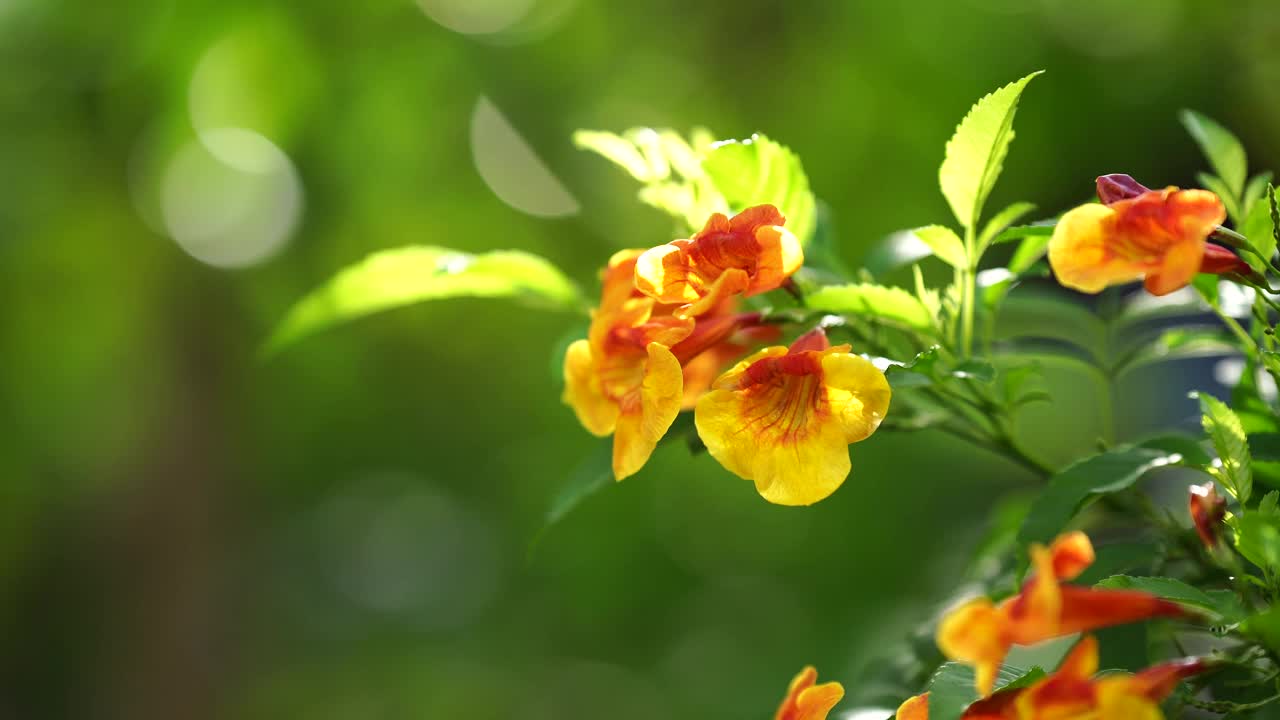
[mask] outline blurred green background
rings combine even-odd
[[[1280,152],[1280,18],[1273,0],[1214,3],[1162,0],[944,0],[925,2],[602,2],[590,0],[140,1],[0,0],[0,363],[5,431],[0,436],[0,715],[8,717],[205,718],[767,718],[803,663],[859,693],[859,679],[953,587],[997,493],[1033,484],[1018,467],[933,434],[880,434],[854,448],[854,475],[834,497],[808,510],[771,506],[708,458],[667,447],[637,476],[591,498],[546,536],[531,560],[526,553],[554,491],[595,444],[561,403],[551,352],[579,320],[481,300],[442,302],[378,316],[308,340],[264,365],[254,351],[290,303],[336,270],[374,250],[423,242],[473,251],[515,247],[548,256],[595,293],[595,271],[615,249],[669,241],[669,219],[635,202],[630,178],[568,142],[574,128],[709,127],[723,138],[763,131],[799,152],[816,193],[834,209],[843,258],[854,265],[890,231],[950,219],[935,182],[944,141],[975,98],[1036,68],[1050,71],[1029,88],[994,207],[1026,198],[1050,213],[1088,197],[1095,174],[1127,171],[1150,185],[1191,184],[1202,162],[1174,115],[1193,106],[1233,127],[1263,166]],[[1087,449],[1099,433],[1099,408],[1073,377],[1049,377],[1060,398],[1025,421],[1028,444],[1059,462]],[[1183,380],[1184,371],[1161,371],[1130,392],[1118,411],[1122,437],[1192,416],[1182,400],[1142,403]]]

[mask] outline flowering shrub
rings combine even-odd
[[[675,441],[707,453],[731,473],[753,482],[763,501],[806,506],[836,493],[857,465],[851,446],[877,433],[936,428],[1021,464],[1044,480],[1039,497],[1000,517],[969,580],[977,596],[958,599],[923,625],[935,641],[900,652],[884,666],[894,693],[855,701],[897,705],[900,720],[975,718],[1156,718],[1188,709],[1243,717],[1280,700],[1280,489],[1280,417],[1263,381],[1280,379],[1272,288],[1280,219],[1270,172],[1249,176],[1243,147],[1227,129],[1194,112],[1181,118],[1214,170],[1199,177],[1203,189],[1149,188],[1125,174],[1106,175],[1094,181],[1098,200],[1051,216],[1022,201],[988,214],[986,202],[1003,169],[1021,95],[1038,72],[999,89],[975,104],[946,146],[938,181],[956,224],[925,224],[910,233],[912,244],[952,268],[948,285],[930,288],[916,264],[911,288],[893,287],[865,268],[851,274],[835,257],[829,225],[794,152],[766,137],[716,142],[703,130],[687,139],[669,131],[578,132],[574,142],[620,166],[640,183],[639,200],[670,215],[678,230],[608,259],[594,303],[550,262],[515,250],[476,255],[426,245],[382,252],[340,273],[293,308],[267,346],[272,352],[335,322],[418,301],[460,296],[506,297],[526,304],[589,314],[586,331],[562,350],[563,398],[586,431],[610,442],[609,466],[580,471],[549,512],[550,525],[587,493],[639,472],[659,445]],[[1063,286],[1091,294],[1141,281],[1144,294],[1182,298],[1154,306],[1166,321],[1153,324],[1149,301],[1109,313],[1107,333],[1125,342],[1100,360],[1109,376],[1211,349],[1243,355],[1246,369],[1227,402],[1199,393],[1203,436],[1166,435],[1130,445],[1105,441],[1096,453],[1056,468],[1026,450],[1013,429],[1020,407],[1053,400],[1036,383],[1042,362],[1079,357],[1063,346],[1031,351],[996,334],[1001,314],[1018,303],[1013,288],[1050,275]],[[1148,667],[1133,673],[1100,673],[1097,630],[1132,623],[1146,624]],[[775,716],[780,720],[822,720],[845,696],[840,683],[816,684],[817,671],[807,667],[794,679]],[[1149,470],[1174,465],[1205,475],[1174,511],[1159,508],[1137,483]],[[1009,662],[1012,649],[1057,638],[1075,643],[1056,665],[1021,667]],[[1248,324],[1225,312],[1218,296],[1222,282],[1248,291]],[[1207,332],[1181,321],[1207,308],[1220,322]],[[1048,335],[1065,304],[1037,304]],[[1088,341],[1067,331],[1055,339],[1078,349]]]

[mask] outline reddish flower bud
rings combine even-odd
[[[1215,484],[1211,481],[1201,485],[1192,485],[1189,489],[1189,511],[1197,533],[1206,547],[1214,547],[1218,541],[1226,510],[1226,501],[1217,493]]]
[[[1228,248],[1212,244],[1206,244],[1199,271],[1202,273],[1221,274],[1233,274],[1250,275],[1251,269],[1248,264]]]
[[[1150,191],[1148,188],[1139,183],[1127,174],[1110,174],[1098,177],[1096,181],[1098,198],[1104,205],[1110,205],[1115,202],[1133,198]]]

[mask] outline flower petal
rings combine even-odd
[[[756,271],[746,295],[750,296],[778,288],[803,265],[804,258],[803,251],[797,238],[788,230],[778,225],[767,225],[757,229],[754,234],[760,248]]]
[[[698,300],[700,295],[690,282],[688,261],[684,249],[676,243],[669,243],[646,250],[636,261],[634,279],[635,286],[641,292],[663,303],[671,304],[690,303]]]
[[[681,366],[667,347],[657,342],[648,344],[642,385],[637,391],[622,401],[616,425],[613,449],[613,468],[616,479],[620,480],[633,474],[642,468],[679,413],[683,392]]]
[[[1049,243],[1048,252],[1049,261],[1059,282],[1065,286],[1087,293],[1098,293],[1107,286],[1136,280],[1144,274],[1144,266],[1114,253],[1109,246],[1117,213],[1106,205],[1088,204],[1070,210],[1059,219]]]
[[[843,698],[844,690],[840,683],[832,682],[816,685],[817,671],[812,666],[808,666],[795,676],[790,685],[787,694],[775,714],[775,720],[826,720],[831,709]]]
[[[843,430],[845,444],[857,442],[869,437],[876,430],[886,414],[890,403],[891,390],[885,375],[868,360],[860,356],[847,353],[834,352],[824,355],[822,362],[823,371],[828,389],[828,401],[833,415]]]
[[[563,400],[572,407],[580,422],[588,431],[597,436],[606,436],[614,430],[619,414],[617,405],[604,395],[590,343],[584,339],[572,343],[566,351],[564,366],[564,376],[565,384]]]
[[[980,695],[987,696],[994,687],[998,670],[1011,646],[1008,619],[1000,608],[995,607],[988,598],[978,598],[964,604],[948,613],[939,624],[936,640],[939,649],[950,659],[974,665],[976,678],[975,683]]]

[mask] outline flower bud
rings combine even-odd
[[[1218,541],[1226,510],[1226,501],[1217,493],[1215,484],[1211,481],[1201,485],[1192,485],[1189,489],[1189,510],[1196,532],[1206,547],[1214,547]]]
[[[1098,177],[1096,181],[1098,199],[1107,206],[1119,201],[1134,198],[1150,190],[1126,174],[1110,174]]]

